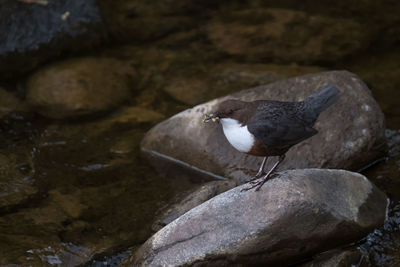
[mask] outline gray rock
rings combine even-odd
[[[93,114],[99,112],[107,111],[126,100],[130,93],[129,83],[135,78],[136,72],[123,62],[109,58],[88,58],[78,58],[69,60],[51,65],[37,72],[28,79],[27,84],[27,101],[34,109],[42,115],[47,117],[59,119]]]
[[[0,52],[0,79],[14,78],[21,74],[27,73],[39,65],[50,60],[60,56],[62,52],[75,53],[90,48],[101,43],[105,35],[104,29],[98,8],[95,0],[82,1],[76,0],[65,1],[61,0],[42,1],[43,5],[38,4],[12,0],[2,0],[0,8]]]
[[[319,133],[311,138],[295,146],[287,153],[287,157],[280,166],[280,170],[302,168],[335,168],[357,170],[385,153],[384,116],[365,84],[354,74],[344,71],[333,71],[301,76],[246,90],[199,105],[184,111],[157,125],[148,132],[142,141],[141,147],[144,152],[154,155],[153,151],[182,161],[199,169],[225,177],[232,178],[244,181],[256,173],[263,158],[246,155],[235,150],[228,142],[224,136],[220,125],[211,123],[203,124],[204,114],[213,111],[220,102],[229,98],[235,98],[248,101],[258,99],[270,99],[288,101],[301,100],[324,85],[329,84],[337,86],[341,92],[341,97],[338,102],[321,114],[315,126]],[[269,168],[275,159],[270,161]]]
[[[236,186],[236,182],[232,180],[227,180],[223,181],[212,181],[205,184],[200,187],[177,203],[173,205],[161,215],[159,219],[154,223],[152,229],[156,231],[160,229],[174,220],[188,211],[206,201],[217,195],[226,191]]]
[[[286,264],[293,263],[300,259],[331,248],[357,240],[382,224],[385,218],[387,202],[387,196],[362,175],[342,170],[305,169],[279,173],[277,177],[266,183],[258,193],[253,190],[241,192],[248,184],[237,187],[215,197],[191,210],[169,224],[154,235],[137,251],[135,264],[142,266],[176,266],[187,265],[228,266],[232,264]]]

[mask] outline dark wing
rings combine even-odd
[[[300,119],[298,115],[290,107],[286,107],[281,105],[275,106],[274,105],[263,110],[259,110],[258,115],[251,120],[247,126],[249,131],[261,142],[269,149],[285,152],[292,146],[316,134],[317,131],[305,121]],[[289,108],[289,110],[285,109]]]

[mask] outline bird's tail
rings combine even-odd
[[[318,91],[312,94],[304,101],[306,105],[308,110],[315,114],[317,116],[323,111],[333,104],[337,101],[340,95],[339,91],[335,86],[331,85],[326,85]]]

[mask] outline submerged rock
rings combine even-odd
[[[328,249],[357,240],[384,222],[387,203],[386,195],[360,174],[339,170],[306,169],[281,172],[275,178],[266,183],[258,192],[253,190],[241,192],[248,184],[237,187],[215,197],[191,210],[169,224],[154,235],[135,254],[136,264],[142,266],[220,265],[227,266],[231,264],[289,264],[303,258]]]
[[[336,62],[337,60],[361,51],[371,42],[373,34],[355,20],[308,14],[304,12],[286,9],[267,8],[269,9],[258,8],[225,12],[217,15],[215,19],[210,22],[207,28],[208,36],[217,48],[228,54],[244,57],[253,60],[260,61],[260,58],[270,59],[276,62],[299,62],[308,63],[322,61]]]
[[[34,175],[34,169],[32,160],[27,151],[24,157],[17,154],[11,154],[7,151],[1,150],[0,153],[0,211],[5,211],[10,209],[17,205],[18,205],[27,201],[31,198],[38,192],[38,188],[34,184],[33,173]]]
[[[280,166],[280,170],[315,167],[322,168],[339,168],[357,170],[379,157],[385,153],[384,116],[365,84],[355,75],[345,71],[334,71],[301,76],[246,90],[211,101],[184,111],[157,125],[148,132],[141,143],[142,150],[153,155],[153,151],[185,162],[200,169],[225,177],[238,179],[242,181],[246,180],[257,172],[263,158],[246,155],[235,150],[228,142],[224,136],[220,125],[211,123],[207,124],[203,123],[204,114],[212,112],[221,101],[233,98],[249,101],[257,99],[269,99],[285,101],[300,101],[326,84],[331,84],[340,89],[341,95],[339,101],[321,114],[315,126],[319,133],[295,146],[287,153],[287,157]],[[275,159],[269,163],[269,168]]]
[[[15,112],[23,111],[27,110],[26,104],[19,99],[14,95],[11,93],[0,87],[0,119],[6,115],[10,113]]]
[[[38,111],[41,115],[52,118],[60,119],[85,115],[90,115],[99,112],[104,112],[116,106],[127,99],[130,94],[130,83],[135,77],[136,72],[126,64],[120,61],[109,58],[78,58],[50,65],[46,68],[39,71],[30,77],[27,83],[27,102]]]
[[[320,67],[300,66],[295,65],[289,66],[273,64],[239,64],[231,62],[225,62],[214,66],[210,66],[205,69],[199,66],[199,70],[186,70],[187,72],[179,70],[172,78],[166,77],[167,82],[163,89],[171,96],[177,100],[190,105],[198,104],[208,100],[241,90],[246,88],[263,85],[293,76],[314,72],[318,72],[322,70]]]
[[[222,5],[217,1],[191,1],[185,0],[177,1],[172,4],[168,1],[163,1],[151,2],[143,0],[100,0],[99,2],[106,26],[112,37],[116,39],[136,41],[151,40],[157,39],[168,35],[175,32],[180,32],[198,27],[204,20],[208,18],[205,14],[210,8]]]

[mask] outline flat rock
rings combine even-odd
[[[212,112],[224,100],[233,98],[248,101],[259,99],[269,99],[285,101],[297,101],[305,99],[309,95],[328,83],[337,87],[341,92],[341,96],[338,102],[321,114],[315,126],[319,133],[295,146],[287,153],[287,157],[280,166],[280,170],[303,168],[335,168],[357,170],[379,157],[385,153],[384,116],[365,84],[355,75],[346,71],[331,71],[301,76],[245,90],[223,97],[219,98],[184,111],[157,125],[148,132],[142,141],[141,147],[144,152],[154,155],[162,154],[177,159],[197,168],[223,177],[232,178],[244,181],[256,173],[263,158],[246,155],[235,150],[228,142],[224,136],[220,125],[211,123],[203,124],[204,114]],[[269,168],[275,159],[267,164]]]
[[[27,101],[34,109],[42,115],[47,117],[59,119],[81,116],[107,111],[125,101],[130,94],[130,84],[136,75],[135,71],[122,61],[110,58],[77,58],[47,66],[34,74],[27,80]]]
[[[141,266],[180,266],[184,265],[209,266],[229,266],[233,264],[289,264],[322,251],[344,244],[358,240],[383,223],[385,219],[387,200],[386,195],[360,174],[342,170],[305,169],[282,172],[275,178],[268,182],[257,192],[253,190],[240,192],[249,185],[236,187],[209,200],[186,213],[166,226],[154,235],[137,251],[135,264]]]

